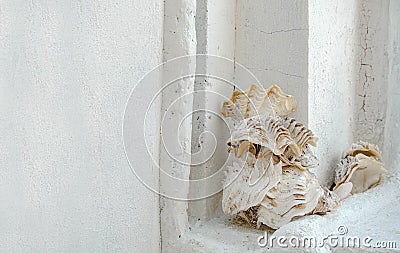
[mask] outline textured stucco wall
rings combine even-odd
[[[168,174],[180,179],[189,179],[190,169],[190,146],[192,123],[191,113],[193,101],[194,77],[179,79],[168,85],[168,83],[175,79],[195,72],[196,62],[185,61],[186,64],[180,64],[174,63],[165,65],[163,75],[163,87],[166,86],[162,93],[163,98],[162,101],[161,113],[165,117],[162,123],[163,142],[160,142],[160,167]],[[196,33],[195,28],[196,4],[196,0],[165,0],[164,29],[164,41],[163,45],[164,61],[172,60],[177,57],[196,54]],[[160,206],[162,243],[162,252],[176,252],[176,244],[183,233],[187,231],[189,227],[187,214],[188,202],[161,197],[160,200]],[[189,182],[182,180],[178,182],[169,178],[166,174],[160,173],[160,189],[162,193],[175,198],[179,197],[183,199],[187,196],[189,189]],[[170,196],[173,191],[176,195]],[[179,134],[179,138],[175,137]],[[185,161],[185,163],[178,162]]]
[[[130,91],[138,80],[148,71],[162,60],[162,42],[163,0],[79,1],[13,1],[2,0],[0,4],[0,214],[0,252],[159,252],[159,222],[158,197],[143,186],[130,171],[124,152],[121,132],[124,107]]]
[[[358,6],[356,1],[324,1],[310,0],[309,5],[309,27],[310,31],[309,40],[309,111],[308,115],[309,121],[309,127],[319,139],[317,148],[315,150],[320,162],[320,166],[315,172],[322,183],[329,183],[333,178],[333,170],[340,158],[342,152],[350,146],[353,138],[354,117],[353,112],[355,106],[354,97],[358,79],[359,66],[356,66],[358,51]]]
[[[351,143],[360,140],[368,141],[383,147],[387,105],[388,83],[388,56],[387,52],[388,36],[388,17],[389,1],[364,0],[360,1],[333,1],[325,2],[310,0],[309,5],[309,24],[310,28],[309,51],[309,126],[320,139],[316,151],[320,161],[320,167],[315,171],[320,180],[325,184],[330,184],[333,179],[333,170],[340,159],[342,152],[350,147]]]
[[[242,64],[255,74],[263,87],[267,88],[274,84],[281,86],[285,92],[295,95],[299,107],[293,116],[301,122],[307,123],[308,105],[308,84],[307,86],[308,64],[308,5],[307,1],[301,0],[238,0],[236,4],[236,20],[235,59],[238,63]],[[247,89],[250,84],[237,82],[237,85],[243,89]]]
[[[235,43],[234,45],[235,31],[234,27],[235,21],[235,3],[230,0],[202,0],[197,2],[196,24],[197,40],[197,53],[228,58],[226,59],[212,57],[206,58],[202,61],[197,63],[196,70],[197,76],[195,84],[195,92],[193,109],[199,111],[193,115],[192,142],[192,152],[197,154],[192,157],[192,163],[197,165],[191,165],[191,179],[203,179],[222,169],[227,158],[226,145],[226,141],[229,137],[229,131],[221,117],[220,111],[223,101],[229,99],[233,88],[233,75],[234,67],[233,63]],[[199,219],[209,218],[217,215],[222,215],[221,204],[221,194],[216,194],[205,199],[189,202],[189,214],[192,221],[195,222]],[[192,185],[190,189],[191,193],[196,192],[203,192],[206,197],[209,189],[213,188],[215,183],[211,180],[206,182],[200,187],[197,185]],[[208,73],[224,79],[227,81],[219,80],[215,78],[202,75],[200,73]],[[209,155],[209,151],[214,151],[208,160]]]
[[[356,88],[354,113],[356,121],[354,132],[354,140],[364,140],[379,145],[379,147],[383,147],[387,99],[381,99],[387,97],[388,81],[388,56],[387,52],[388,36],[388,22],[389,0],[364,0],[362,1],[357,1],[358,5],[358,13],[355,17],[358,21],[358,48],[353,49],[358,51],[358,57],[355,58],[358,69],[358,84]]]
[[[400,29],[399,31],[400,23],[400,1],[395,1],[391,0],[389,10],[388,54],[389,58],[388,81],[389,86],[387,100],[387,114],[385,126],[384,150],[384,158],[389,170],[394,171],[400,171],[400,110],[400,35]]]

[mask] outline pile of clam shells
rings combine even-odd
[[[222,204],[222,209],[226,215],[235,217],[257,227],[264,225],[276,229],[288,223],[295,217],[313,214],[324,214],[338,207],[340,200],[352,194],[364,191],[379,182],[382,174],[386,171],[383,167],[379,150],[376,146],[362,142],[353,145],[352,149],[344,155],[336,170],[335,185],[333,191],[321,186],[316,177],[309,169],[318,167],[318,160],[310,148],[317,145],[317,139],[307,127],[290,116],[296,110],[296,102],[293,96],[286,94],[277,86],[271,86],[267,91],[253,84],[247,92],[234,91],[230,100],[224,102],[222,108],[222,114],[229,122],[233,129],[231,137],[228,141],[228,152],[232,153],[234,158],[232,164],[225,168],[225,177]]]

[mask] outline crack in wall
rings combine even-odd
[[[385,128],[386,102],[384,98],[387,87],[387,75],[386,71],[387,49],[387,44],[384,42],[387,35],[387,24],[388,20],[385,14],[388,10],[388,1],[383,1],[379,3],[375,1],[364,0],[359,4],[358,31],[359,40],[358,43],[359,56],[356,67],[358,68],[358,84],[356,90],[356,103],[355,116],[357,120],[356,126],[355,139],[360,139],[380,145],[382,145],[384,129]]]
[[[263,30],[259,29],[255,27],[254,28],[255,30],[262,33],[269,35],[275,34],[278,33],[284,33],[296,31],[308,31],[308,29],[302,28],[285,29],[272,31],[271,32],[267,32]]]
[[[274,71],[282,74],[288,76],[299,78],[306,78],[306,77],[299,75],[287,73],[280,70],[269,68],[261,68],[247,67],[247,69],[252,70],[265,71],[263,70],[270,71]]]
[[[361,12],[362,16],[361,17],[361,49],[362,49],[360,62],[359,75],[362,80],[362,92],[358,95],[362,98],[360,112],[361,110],[366,118],[367,94],[367,88],[369,85],[369,77],[371,77],[369,74],[373,67],[372,64],[364,63],[365,59],[369,57],[372,49],[368,42],[369,41],[368,37],[369,33],[370,10],[366,7],[366,2],[363,2]],[[360,120],[360,114],[359,116],[359,122]]]

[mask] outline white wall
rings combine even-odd
[[[236,4],[236,24],[235,53],[235,61],[245,66],[257,77],[264,88],[267,88],[275,84],[281,86],[286,93],[295,95],[298,106],[296,111],[294,117],[307,125],[308,105],[308,86],[307,82],[308,68],[308,5],[307,1],[301,0],[284,0],[280,1],[272,0],[238,0]],[[251,85],[248,83],[237,83],[236,85],[243,89],[247,89]]]
[[[358,55],[358,24],[357,17],[359,9],[356,1],[326,1],[310,0],[309,5],[309,53],[308,57],[309,65],[309,117],[309,127],[319,139],[317,148],[315,150],[321,166],[315,171],[322,183],[328,184],[333,178],[333,171],[340,158],[342,152],[350,146],[353,139],[353,128],[355,119],[353,113],[355,106],[354,95],[358,80],[358,73],[359,67],[355,65]]]
[[[196,77],[193,110],[199,110],[193,115],[192,148],[193,156],[190,176],[192,180],[208,178],[222,169],[227,159],[226,142],[229,137],[229,131],[220,114],[223,101],[229,99],[233,90],[233,83],[235,39],[235,2],[230,0],[202,0],[197,2],[196,24],[197,40],[197,53],[211,55],[197,64],[196,73],[200,76]],[[216,194],[205,199],[189,202],[189,217],[195,222],[199,219],[209,218],[213,216],[222,214],[221,204],[221,194]],[[222,177],[217,184],[214,180],[207,180],[203,185],[191,184],[190,194],[208,196],[215,192],[210,189],[222,190]],[[224,81],[211,77],[200,75],[205,73],[210,74],[226,80]],[[211,57],[215,55],[223,58]],[[209,160],[210,153],[214,150]]]
[[[162,61],[186,54],[206,53],[224,56],[243,64],[258,76],[264,88],[276,83],[295,96],[298,102],[297,118],[308,124],[320,139],[317,152],[322,165],[317,173],[322,182],[328,183],[342,151],[358,138],[385,144],[384,154],[389,166],[397,165],[400,157],[398,84],[400,80],[399,39],[398,27],[400,6],[397,1],[292,1],[207,0],[197,1],[165,0],[166,13],[164,18],[164,0],[74,1],[68,3],[53,3],[45,1],[12,1],[2,0],[0,4],[0,228],[0,252],[158,252],[160,248],[159,197],[140,183],[130,170],[124,152],[121,133],[122,119],[125,103],[133,86],[145,73]],[[187,203],[161,199],[165,250],[188,229]],[[192,125],[201,127],[192,133],[190,125],[185,127],[195,146],[201,133],[209,129],[217,135],[220,147],[224,147],[226,138],[221,133],[221,122],[204,114],[201,121]],[[188,205],[193,218],[214,216],[220,203],[218,197],[201,202],[194,202]],[[229,96],[231,91],[217,82],[206,84],[197,81],[195,90],[217,91]],[[208,95],[195,99],[194,107],[206,107],[196,102],[206,101],[208,109],[219,112],[220,103]],[[204,165],[200,176],[212,172],[225,158],[220,155]],[[137,160],[157,172],[148,158],[139,155],[146,150],[141,146],[138,150]],[[187,166],[176,166],[173,172],[188,177]],[[163,97],[162,109],[166,109],[172,97]],[[169,158],[161,157],[161,166],[171,164]],[[140,134],[142,125],[129,118]],[[237,81],[240,88],[247,88],[251,83]],[[158,133],[157,114],[155,120],[153,132]],[[144,110],[146,105],[138,103],[137,110]],[[129,139],[131,146],[135,145],[135,135]],[[158,157],[159,149],[155,148],[152,152]],[[157,145],[159,140],[155,136],[152,144]],[[158,181],[157,175],[151,175],[152,180]],[[385,22],[389,23],[389,30],[385,30]],[[389,36],[388,45],[383,42]],[[182,113],[192,108],[183,108]]]
[[[159,252],[159,223],[158,196],[144,187],[130,171],[124,152],[121,129],[124,107],[130,91],[139,79],[162,60],[162,42],[163,0],[108,1],[13,1],[1,0],[0,5],[0,211],[0,252]]]
[[[354,18],[358,21],[358,45],[353,49],[358,51],[358,56],[353,60],[358,69],[358,82],[355,93],[355,106],[354,111],[356,123],[354,131],[354,140],[364,140],[379,145],[379,147],[383,147],[387,100],[382,98],[386,97],[388,93],[388,34],[389,0],[362,0],[364,1],[357,1],[358,14],[357,12]]]
[[[385,128],[391,128],[393,121],[387,121],[385,112],[393,112],[394,105],[390,104],[393,92],[388,92],[388,33],[389,1],[366,0],[360,1],[323,1],[309,0],[309,24],[310,28],[309,51],[309,126],[319,138],[316,154],[320,161],[320,167],[315,171],[322,183],[330,185],[333,179],[333,171],[341,156],[342,152],[348,149],[353,141],[363,140],[376,144],[386,153],[393,153],[384,147],[384,131],[387,135],[385,139],[391,138]],[[395,135],[393,131],[390,135]]]
[[[400,23],[400,1],[390,1],[389,12],[388,53],[389,58],[388,81],[389,86],[388,90],[387,109],[387,114],[385,128],[385,135],[384,157],[388,167],[392,171],[400,171],[399,165],[400,161],[400,83],[400,29],[399,31]]]
[[[178,201],[170,198],[177,198],[183,199],[188,196],[189,186],[189,182],[182,180],[172,180],[168,175],[172,175],[179,179],[188,179],[190,172],[190,144],[192,129],[192,121],[190,116],[185,120],[185,116],[190,114],[192,110],[194,83],[194,77],[180,79],[178,78],[195,72],[196,62],[173,60],[173,58],[196,54],[196,33],[195,28],[196,6],[196,1],[178,0],[165,0],[164,39],[163,47],[164,49],[164,61],[171,61],[173,63],[164,65],[163,74],[163,85],[162,100],[161,113],[164,119],[161,124],[163,135],[163,142],[160,142],[160,168],[167,173],[160,173],[160,192],[169,198],[161,197],[160,200],[161,231],[162,237],[162,252],[177,252],[174,248],[176,243],[184,232],[188,231],[188,216],[187,214],[188,202],[184,201]],[[179,79],[169,85],[172,80]],[[179,134],[179,138],[175,137]]]

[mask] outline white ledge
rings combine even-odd
[[[397,250],[400,250],[400,218],[398,214],[398,210],[400,201],[400,179],[399,175],[392,175],[384,180],[380,185],[363,193],[352,196],[342,202],[342,206],[338,209],[323,216],[317,215],[302,217],[282,227],[273,233],[269,230],[268,235],[277,237],[281,236],[303,238],[307,236],[316,237],[318,242],[322,237],[338,235],[338,226],[345,226],[348,231],[343,237],[348,236],[356,236],[360,238],[368,237],[372,239],[371,245],[378,241],[393,241],[397,244]],[[200,221],[178,240],[174,252],[216,253],[225,252],[265,252],[269,250],[273,252],[283,252],[282,248],[276,247],[269,249],[260,247],[257,242],[258,237],[264,234],[264,231],[254,229],[244,226],[236,225],[224,217],[222,217],[204,222]],[[396,249],[358,248],[332,248],[328,244],[323,247],[296,249],[289,250],[292,252],[394,252]]]
[[[221,217],[204,222],[198,222],[189,232],[184,234],[181,239],[179,252],[199,252],[203,253],[238,252],[260,252],[260,248],[257,243],[257,239],[259,236],[264,234],[264,231],[253,229],[249,227],[234,224],[225,217]]]

